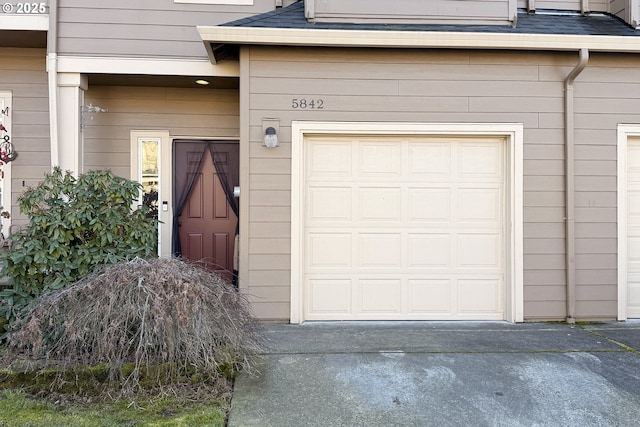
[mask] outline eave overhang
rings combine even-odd
[[[212,64],[223,60],[223,55],[230,56],[227,48],[231,45],[234,49],[239,45],[311,46],[316,47],[406,48],[490,49],[531,50],[575,51],[585,48],[595,52],[617,52],[636,53],[640,52],[640,37],[624,36],[591,35],[543,34],[513,34],[482,32],[389,31],[280,28],[209,26],[198,26],[198,31],[207,48]]]

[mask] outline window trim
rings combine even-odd
[[[629,139],[640,136],[640,124],[618,124],[617,131],[617,242],[618,278],[617,276],[618,296],[618,321],[627,321],[627,274],[628,250],[627,237],[628,215],[627,184],[627,167],[628,155],[627,150]]]
[[[5,237],[9,236],[11,228],[13,212],[12,211],[12,176],[11,172],[12,166],[11,162],[3,165],[4,176],[2,180],[2,189],[0,201],[0,206],[12,214],[10,218],[2,218],[3,227],[2,231]],[[5,91],[0,91],[0,98],[2,101],[0,104],[0,109],[9,108],[9,114],[6,116],[2,115],[0,118],[3,124],[7,130],[7,134],[13,137],[12,126],[12,92],[4,90]]]
[[[133,181],[140,182],[141,168],[140,145],[141,140],[158,140],[158,164],[159,172],[158,211],[160,223],[158,229],[158,255],[162,257],[170,257],[172,250],[171,243],[172,207],[173,201],[171,196],[172,192],[172,166],[171,143],[170,132],[167,130],[151,130],[147,131],[133,130],[130,133],[130,176]],[[166,211],[162,202],[167,202],[166,206]]]

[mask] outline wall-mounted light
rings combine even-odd
[[[270,126],[265,129],[265,131],[263,145],[268,148],[274,148],[278,146],[278,137],[275,128]]]

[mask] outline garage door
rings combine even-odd
[[[628,194],[627,203],[627,232],[628,236],[627,243],[627,318],[640,318],[640,138],[629,138],[627,148],[627,190]]]
[[[505,139],[500,137],[401,137],[307,136],[304,140],[303,205],[305,210],[302,229],[303,249],[302,299],[304,320],[348,320],[505,319]]]

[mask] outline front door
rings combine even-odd
[[[232,280],[234,245],[237,223],[238,219],[228,202],[220,177],[217,172],[208,149],[204,156],[203,163],[195,182],[193,189],[183,210],[182,215],[178,218],[179,234],[183,257],[190,260],[204,262],[211,268],[222,272],[228,280]],[[229,161],[235,157],[225,151],[224,146],[230,144],[221,144],[216,151],[216,162]]]

